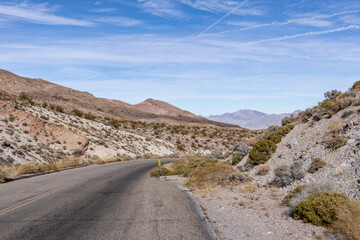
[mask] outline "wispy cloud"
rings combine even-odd
[[[264,13],[261,9],[254,7],[247,6],[246,8],[238,8],[234,10],[239,4],[239,2],[235,1],[213,0],[176,0],[178,1],[195,9],[196,9],[209,12],[220,13],[226,13],[233,10],[233,14],[240,15],[261,15]]]
[[[324,31],[310,32],[302,33],[291,35],[287,35],[282,37],[265,39],[263,40],[251,42],[252,43],[260,43],[277,41],[281,41],[286,40],[299,38],[309,36],[315,36],[322,35],[339,32],[350,30],[356,30],[360,29],[360,26],[358,25],[350,25],[350,26],[332,29]]]
[[[96,9],[92,9],[91,12],[99,13],[103,13],[114,12],[118,10],[117,8],[100,8]]]
[[[24,3],[26,4],[12,5],[8,5],[0,4],[0,15],[23,20],[36,23],[50,25],[61,25],[84,26],[93,26],[94,23],[85,20],[81,20],[60,16],[50,13],[50,9],[46,8],[45,4],[35,5],[31,5]]]
[[[319,27],[326,27],[331,26],[331,22],[322,20],[325,19],[332,18],[334,17],[343,15],[359,13],[360,11],[360,10],[354,10],[350,11],[345,11],[332,14],[319,14],[311,17],[303,18],[296,18],[281,22],[278,21],[274,21],[270,23],[261,24],[257,24],[244,28],[238,30],[241,31],[246,31],[261,28],[273,26],[281,26],[290,24],[294,24],[310,26]]]
[[[226,18],[232,14],[236,11],[241,7],[247,3],[247,1],[243,1],[228,12],[222,17],[215,22],[209,26],[195,37],[197,38],[201,37],[201,36],[212,28],[216,25],[218,24]]]
[[[162,17],[183,17],[184,13],[176,8],[176,5],[170,0],[138,0],[138,2],[142,4],[141,5],[145,12],[151,13],[150,14]]]
[[[135,26],[143,24],[144,23],[140,20],[128,18],[115,16],[111,16],[109,17],[101,17],[93,19],[95,20],[95,21],[104,23],[111,24],[118,26],[129,27]]]

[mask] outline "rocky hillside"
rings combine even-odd
[[[24,93],[37,103],[49,102],[60,106],[65,110],[79,109],[82,111],[91,112],[92,114],[110,117],[115,117],[122,120],[138,120],[150,122],[169,122],[173,124],[180,124],[189,122],[194,123],[208,124],[226,127],[236,127],[206,119],[195,115],[187,111],[182,110],[164,102],[150,99],[136,105],[131,105],[121,101],[98,98],[87,92],[83,92],[68,88],[40,79],[34,79],[21,77],[7,71],[0,69],[0,91],[12,96],[17,96],[21,93]]]
[[[275,185],[288,191],[300,185],[319,184],[328,184],[353,199],[360,200],[360,82],[356,82],[349,92],[342,93],[334,90],[325,94],[326,99],[317,106],[300,113],[298,117],[285,118],[283,122],[286,126],[276,129],[269,129],[260,141],[254,145],[250,153],[238,164],[238,168],[251,174],[257,183],[261,185]]]
[[[89,109],[85,110],[69,106],[78,106],[78,100],[69,97],[67,106],[64,102],[53,101],[48,100],[44,101],[35,100],[24,92],[13,95],[24,88],[13,87],[11,95],[0,91],[0,166],[8,166],[31,162],[37,162],[48,163],[68,159],[78,158],[92,160],[112,158],[141,158],[153,156],[197,154],[202,155],[213,155],[221,158],[228,155],[237,143],[244,141],[252,144],[261,131],[250,131],[245,129],[219,126],[194,122],[182,122],[172,119],[171,124],[163,122],[160,118],[154,118],[160,121],[131,120],[112,117]],[[81,95],[79,91],[63,88],[68,92]],[[38,93],[34,90],[33,95],[40,96],[45,93]],[[118,101],[110,104],[119,105],[124,103]],[[102,100],[104,107],[109,100]],[[52,86],[45,83],[44,88]],[[177,111],[183,111],[176,108]]]
[[[265,129],[270,126],[274,125],[280,127],[282,119],[291,115],[291,114],[268,114],[254,110],[250,110],[246,109],[247,110],[240,110],[236,112],[232,113],[227,113],[220,115],[214,115],[207,117],[207,119],[224,123],[229,124],[237,125],[249,129],[254,130],[261,129]],[[298,111],[296,111],[292,115],[297,115]]]

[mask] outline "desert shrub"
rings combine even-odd
[[[235,145],[233,149],[234,152],[236,152],[236,155],[241,156],[245,156],[250,152],[251,148],[250,146],[243,142],[239,142],[241,143]]]
[[[290,168],[291,172],[291,173],[293,180],[298,180],[302,179],[305,175],[302,165],[302,162],[300,161],[295,161]]]
[[[327,100],[331,100],[337,97],[342,94],[340,91],[336,90],[331,90],[333,91],[329,91],[325,93],[324,92],[324,96]]]
[[[232,158],[232,165],[236,165],[245,157],[235,154],[234,154]]]
[[[313,158],[312,162],[308,170],[309,173],[314,173],[320,169],[326,166],[326,161],[321,158]]]
[[[32,163],[27,163],[29,164],[24,164],[17,166],[17,175],[21,175],[28,174],[36,173],[41,171],[41,169],[40,169],[38,164]]]
[[[214,150],[216,151],[212,151],[210,155],[209,153],[206,157],[206,158],[215,159],[224,159],[224,156],[222,151],[220,151]]]
[[[56,105],[55,108],[55,110],[61,113],[64,113],[64,108],[62,106],[58,105]]]
[[[83,150],[79,149],[75,149],[72,153],[73,156],[78,157],[82,156],[84,154]]]
[[[262,164],[269,160],[271,158],[271,154],[275,152],[277,148],[276,144],[275,143],[271,141],[266,139],[263,139],[254,144],[254,145],[252,149],[249,153],[249,163],[253,165],[257,165]]]
[[[340,211],[337,212],[337,218],[336,220],[332,222],[331,229],[332,227],[332,232],[336,234],[338,240],[359,240],[360,238],[360,203],[356,201],[351,201],[347,208],[343,209],[344,208],[340,208]],[[357,90],[360,90],[360,85],[359,83],[359,89]]]
[[[326,147],[332,150],[335,150],[340,148],[346,145],[347,141],[348,140],[344,137],[340,135],[331,135],[333,136],[323,138],[323,142],[325,143]]]
[[[283,165],[279,167],[274,170],[275,177],[271,183],[273,185],[275,185],[279,187],[284,187],[290,185],[293,181],[293,180],[290,167],[286,165]]]
[[[338,219],[337,217],[337,213],[342,210],[347,208],[351,202],[346,195],[339,193],[325,192],[323,193],[311,194],[308,198],[298,203],[295,208],[294,217],[297,221],[300,219],[307,223],[311,223],[318,226],[329,225]]]
[[[303,191],[307,186],[308,185],[301,185],[299,186],[298,186],[294,189],[287,195],[284,197],[283,202],[285,204],[289,206],[290,206],[290,203],[294,197],[295,197]]]
[[[72,111],[75,115],[79,117],[83,117],[84,116],[84,112],[78,109],[73,109]]]
[[[350,110],[352,111],[346,111],[342,114],[341,118],[344,119],[345,119],[354,113],[354,111]]]
[[[266,138],[269,140],[277,144],[281,142],[283,136],[278,132],[277,131],[272,133]]]
[[[5,172],[1,170],[0,171],[0,183],[4,183],[5,181]]]
[[[187,181],[186,185],[191,188],[196,188],[213,187],[224,183],[228,181],[229,181],[229,177],[236,171],[232,166],[226,163],[218,163],[216,164],[208,165],[200,170],[195,172],[191,178]]]
[[[279,126],[272,125],[270,126],[264,131],[263,136],[262,138],[266,138],[267,137],[274,132],[276,132],[279,128]]]
[[[276,168],[274,172],[275,176],[270,185],[274,185],[280,187],[285,187],[292,184],[295,180],[299,180],[303,178],[304,177],[304,173],[302,167],[302,163],[299,161],[295,161],[292,166],[283,165]]]
[[[118,120],[114,119],[112,119],[107,123],[110,125],[114,127],[114,128],[118,128],[121,124]]]
[[[189,171],[188,167],[186,165],[182,164],[178,165],[176,165],[173,170],[174,175],[187,175]]]
[[[346,145],[347,141],[347,140],[342,134],[343,128],[340,122],[335,122],[329,125],[329,129],[326,133],[323,138],[323,142],[326,146],[328,148],[332,150],[335,150],[342,147],[342,146]]]
[[[360,81],[356,81],[358,82],[355,82],[351,89],[353,91],[360,91]]]
[[[157,167],[153,168],[150,172],[150,176],[155,177],[160,176],[164,176],[173,175],[172,171],[166,168],[167,167],[162,167],[161,170]]]
[[[282,122],[282,126],[286,126],[293,123],[293,121],[294,123],[296,119],[292,114],[291,116],[283,118],[281,124]]]
[[[297,204],[302,201],[306,199],[309,195],[314,194],[326,192],[333,192],[336,190],[333,184],[329,183],[319,183],[321,184],[305,185],[302,187],[301,187],[294,192],[289,200],[288,205],[294,210]]]
[[[253,179],[249,173],[241,172],[234,172],[233,174],[229,175],[229,181],[232,182],[236,182],[240,183],[251,182]]]
[[[93,122],[96,118],[97,117],[90,112],[84,114],[84,118],[88,119],[89,120],[93,120]]]
[[[283,137],[288,134],[291,130],[288,126],[284,126],[279,128],[274,132],[267,136],[267,139],[277,144],[281,142]],[[293,126],[291,125],[292,126],[288,125],[293,128]]]
[[[262,165],[264,166],[260,166],[257,170],[257,174],[263,176],[267,175],[270,170],[270,166],[266,165]]]

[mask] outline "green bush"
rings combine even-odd
[[[348,208],[350,201],[346,195],[340,193],[324,192],[325,193],[312,194],[306,199],[298,203],[295,208],[294,217],[298,221],[300,219],[307,223],[311,223],[318,226],[330,225],[333,222],[337,220],[337,213],[344,209]]]
[[[236,165],[245,157],[238,155],[234,154],[232,160],[232,165]]]
[[[249,153],[249,159],[250,157],[249,163],[253,165],[257,165],[262,164],[269,160],[271,158],[271,154],[275,152],[277,148],[276,144],[275,143],[271,141],[266,139],[263,139],[254,144],[253,148]]]

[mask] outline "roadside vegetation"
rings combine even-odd
[[[109,158],[105,159],[90,160],[80,159],[73,159],[63,160],[52,163],[42,163],[32,162],[14,166],[0,167],[0,183],[8,182],[12,178],[24,175],[53,171],[57,171],[63,169],[73,167],[86,166],[96,164],[103,164],[107,163],[116,162],[126,161],[131,160],[128,158]]]
[[[248,174],[240,172],[229,163],[216,160],[218,159],[207,159],[203,157],[187,157],[189,158],[180,159],[176,160],[169,164],[162,166],[161,170],[157,167],[156,167],[150,171],[150,175],[154,177],[157,176],[165,176],[178,175],[183,177],[187,177],[186,186],[193,189],[211,188],[220,185],[225,185],[235,183],[241,183],[248,182],[252,180]]]
[[[325,226],[330,234],[335,234],[338,239],[343,239],[356,240],[360,239],[360,202],[351,200],[345,195],[336,191],[333,185],[329,184],[314,184],[312,185],[303,185],[296,188],[288,195],[284,198],[284,203],[290,207],[290,214],[297,220],[303,220],[304,222],[319,226]]]

